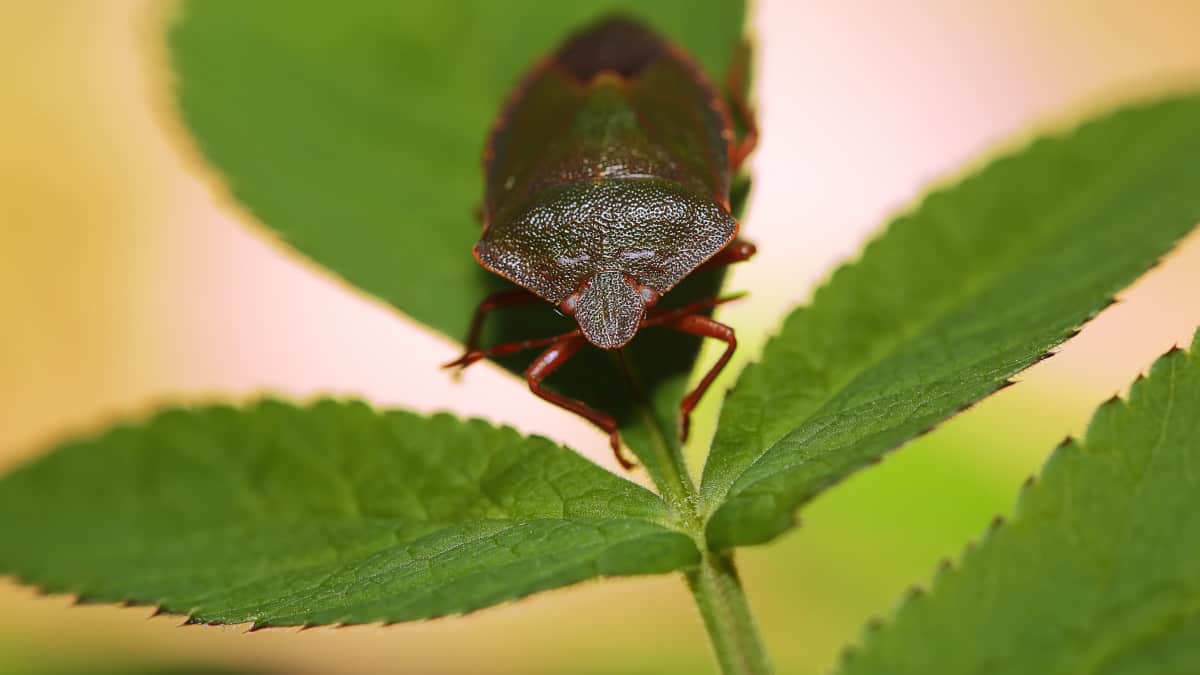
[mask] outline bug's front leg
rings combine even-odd
[[[576,332],[559,338],[529,366],[525,373],[526,380],[531,391],[540,398],[585,418],[608,433],[612,450],[618,463],[627,470],[632,469],[635,465],[624,458],[620,450],[620,440],[617,423],[612,416],[589,406],[581,401],[570,398],[546,389],[542,385],[542,381],[565,363],[587,343],[583,336]]]
[[[706,374],[695,388],[683,398],[680,404],[681,420],[681,438],[686,442],[690,429],[690,414],[716,378],[726,366],[737,347],[737,340],[733,329],[706,316],[697,313],[664,321],[662,325],[688,334],[719,339],[726,343],[726,349],[714,365]]]
[[[712,268],[726,266],[747,260],[754,256],[757,252],[756,244],[743,239],[736,239],[699,266],[696,271],[706,270]]]
[[[454,361],[447,363],[442,367],[451,367],[458,366],[465,367],[479,359],[471,356],[478,353],[478,345],[484,319],[491,312],[498,309],[535,303],[540,300],[538,296],[523,288],[492,292],[478,305],[472,319],[466,340],[464,354]]]
[[[566,334],[545,338],[539,338],[529,339],[517,342],[495,345],[487,348],[468,351],[454,361],[443,365],[444,368],[458,367],[464,368],[480,360],[513,354],[518,352],[550,345],[568,335],[581,335],[580,331],[576,330]]]

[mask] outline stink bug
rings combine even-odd
[[[466,352],[446,367],[464,367],[481,359],[539,347],[547,348],[524,372],[533,394],[582,416],[608,432],[614,453],[623,465],[616,419],[607,413],[542,387],[544,380],[588,343],[605,350],[621,350],[642,327],[659,326],[726,342],[726,350],[696,388],[681,400],[682,435],[686,440],[689,414],[736,349],[735,331],[705,314],[724,299],[708,298],[673,309],[655,308],[661,297],[696,270],[746,260],[756,252],[752,244],[735,238],[740,227],[730,211],[730,180],[757,141],[757,130],[743,95],[744,52],[732,71],[727,92],[744,131],[739,139],[729,105],[690,57],[643,25],[627,19],[613,17],[576,34],[526,75],[509,99],[491,133],[484,154],[485,188],[482,237],[472,250],[480,265],[521,287],[488,295],[476,309],[466,342]],[[576,321],[579,328],[558,336],[479,348],[481,322],[491,310],[545,301]]]

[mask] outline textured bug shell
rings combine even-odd
[[[630,179],[619,181],[585,182],[546,191],[524,211],[503,226],[490,228],[474,249],[479,260],[486,267],[526,287],[552,303],[560,303],[593,274],[606,271],[621,271],[661,294],[665,293],[698,265],[721,249],[735,236],[738,226],[729,213],[711,200],[700,197],[671,182],[659,179]]]
[[[728,211],[730,118],[721,97],[687,56],[638,23],[614,18],[576,36],[527,75],[508,103],[491,136],[485,156],[486,187],[483,236],[473,251],[482,265],[557,305],[578,291],[586,311],[576,316],[585,335],[597,346],[612,348],[624,345],[635,332],[646,307],[633,297],[642,286],[662,295],[734,238],[739,226]]]

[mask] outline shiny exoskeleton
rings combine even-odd
[[[484,158],[486,185],[483,234],[473,253],[482,266],[522,287],[490,295],[478,308],[467,341],[467,352],[449,366],[465,366],[483,358],[541,346],[548,347],[524,373],[531,389],[536,395],[585,417],[608,432],[619,462],[629,466],[620,456],[616,421],[608,414],[544,388],[541,382],[588,342],[602,349],[620,349],[643,327],[657,325],[726,342],[726,351],[697,387],[681,401],[684,437],[690,412],[737,347],[733,330],[704,314],[721,300],[713,299],[670,310],[654,310],[660,298],[696,269],[745,260],[755,253],[753,245],[735,238],[740,227],[730,212],[730,179],[755,144],[758,134],[742,97],[741,68],[733,68],[727,92],[745,132],[738,138],[727,102],[687,54],[634,20],[608,19],[577,34],[527,74],[510,98],[490,136]],[[477,349],[482,318],[495,308],[546,300],[577,321],[579,329],[559,336]]]

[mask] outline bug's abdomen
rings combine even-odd
[[[620,18],[606,20],[574,36],[528,74],[511,97],[491,135],[485,155],[486,188],[485,220],[488,224],[514,217],[533,199],[547,190],[584,181],[620,180],[626,178],[660,178],[678,183],[689,191],[722,204],[727,201],[729,185],[729,117],[721,97],[692,61],[643,25]]]

